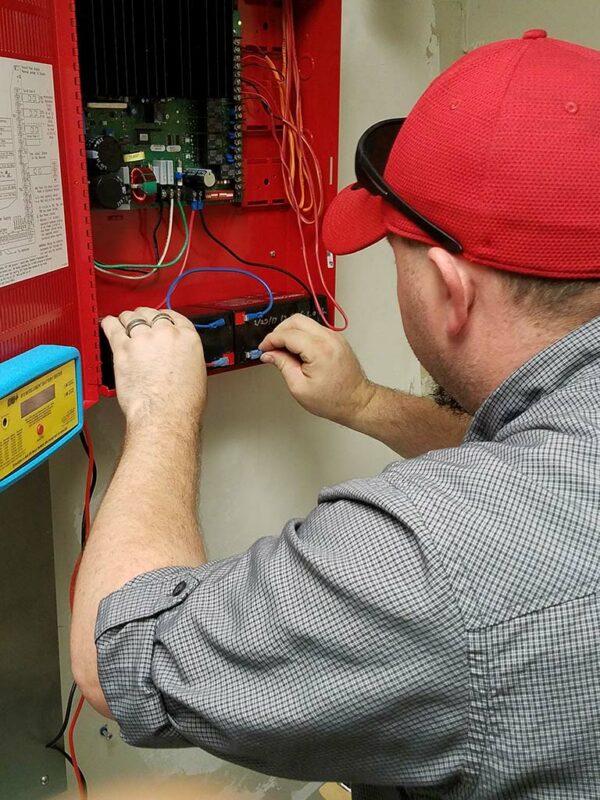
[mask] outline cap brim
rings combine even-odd
[[[383,217],[382,198],[371,195],[366,189],[348,186],[339,193],[328,208],[323,223],[323,240],[327,249],[336,255],[345,255],[359,251],[379,241],[385,237],[387,232],[387,227]]]

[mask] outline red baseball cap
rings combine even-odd
[[[463,256],[473,262],[513,272],[565,279],[600,278],[600,51],[549,38],[544,30],[531,30],[520,39],[497,42],[478,49],[461,58],[431,84],[403,124],[392,147],[383,178],[400,197],[422,215],[455,238],[463,246]],[[386,201],[357,186],[345,188],[331,203],[324,221],[323,235],[326,248],[338,255],[356,252],[382,239],[389,233],[434,245],[435,241]]]

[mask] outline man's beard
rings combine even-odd
[[[438,406],[450,409],[452,411],[457,414],[466,414],[467,412],[453,396],[442,386],[436,382],[431,396],[434,401]]]

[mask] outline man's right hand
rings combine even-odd
[[[438,406],[429,398],[416,396],[369,383],[356,357],[344,337],[323,327],[316,322],[302,315],[295,315],[284,322],[265,338],[260,347],[263,352],[262,361],[278,366],[293,397],[308,411],[381,441],[402,457],[413,457],[435,449],[459,446],[471,421],[467,414],[460,415]]]
[[[304,315],[296,314],[283,322],[265,338],[259,347],[263,351],[262,362],[274,364],[280,371],[292,395],[304,409],[316,415],[350,427],[356,427],[357,420],[366,410],[376,392],[376,387],[369,383],[354,353],[344,337],[340,334],[327,329]]]

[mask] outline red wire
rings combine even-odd
[[[82,553],[79,553],[75,564],[72,573],[69,588],[69,601],[70,609],[73,610],[76,583],[80,565],[82,556]]]
[[[78,787],[79,795],[82,800],[86,797],[86,792],[85,787],[77,759],[74,741],[74,732],[80,715],[85,702],[85,697],[81,696],[69,726],[68,735],[68,744],[69,754],[72,760],[72,764]]]

